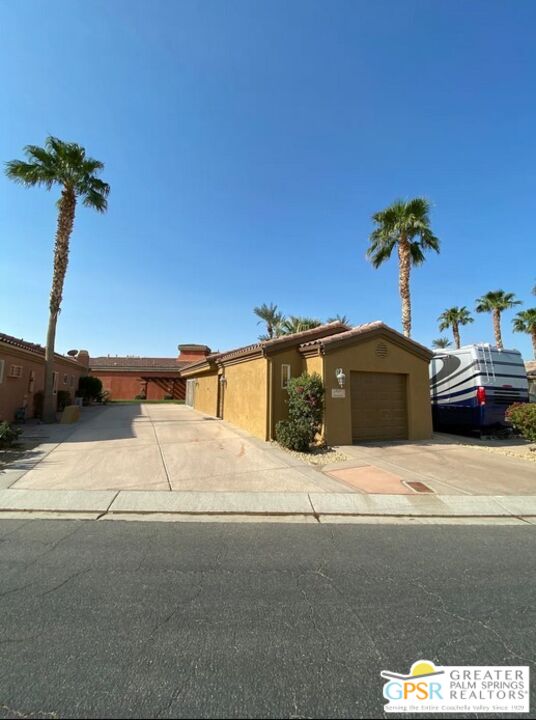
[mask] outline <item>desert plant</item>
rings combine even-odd
[[[438,317],[440,331],[452,328],[453,335],[456,348],[459,349],[461,345],[460,337],[459,326],[468,324],[474,321],[469,311],[466,306],[459,307],[455,306],[447,309]]]
[[[492,316],[495,339],[497,347],[502,351],[503,345],[501,327],[501,313],[506,310],[510,309],[517,305],[521,304],[521,301],[517,300],[514,293],[508,293],[502,290],[496,290],[487,293],[476,300],[476,313],[490,312]]]
[[[399,289],[402,306],[402,327],[405,336],[411,337],[411,316],[410,273],[412,265],[421,265],[425,259],[424,251],[431,249],[439,253],[440,242],[432,232],[429,219],[430,203],[424,198],[419,197],[408,201],[398,200],[385,209],[372,215],[372,219],[376,226],[369,238],[370,242],[367,254],[376,269],[390,258],[395,247],[397,248],[399,261]]]
[[[529,334],[531,336],[534,356],[536,360],[536,308],[531,308],[518,312],[512,322],[514,332],[521,332]]]
[[[515,403],[508,407],[506,413],[506,418],[512,425],[523,437],[532,442],[536,442],[536,403]]]
[[[0,423],[0,448],[4,448],[11,447],[17,440],[22,432],[20,428],[15,427],[8,422],[4,421]]]
[[[441,338],[434,339],[432,342],[432,347],[436,349],[445,349],[451,346],[451,341],[446,337],[439,337]]]
[[[77,396],[83,398],[84,402],[88,402],[99,399],[102,392],[102,382],[99,378],[92,376],[82,376],[79,380],[79,384],[77,392]]]
[[[336,314],[335,316],[330,317],[325,321],[328,323],[336,322],[340,322],[345,325],[351,326],[351,322],[349,318],[345,314],[341,315],[340,314]]]
[[[266,333],[259,337],[260,340],[268,340],[277,337],[281,334],[281,326],[284,320],[284,315],[273,302],[268,305],[264,302],[263,304],[254,308],[254,313],[260,318],[257,324],[264,322],[266,326]]]
[[[315,328],[322,324],[320,320],[314,318],[299,316],[290,316],[282,322],[280,334],[287,335]]]
[[[7,162],[5,171],[8,178],[27,187],[42,185],[48,190],[58,184],[61,188],[61,195],[57,204],[58,210],[57,227],[55,240],[53,274],[49,305],[49,317],[45,353],[45,384],[43,414],[44,422],[54,422],[56,418],[56,407],[53,389],[54,355],[57,320],[60,312],[65,278],[68,262],[70,237],[73,229],[77,199],[82,199],[82,204],[101,212],[106,212],[109,185],[97,177],[98,172],[104,168],[102,163],[87,156],[84,148],[75,143],[61,141],[57,138],[50,136],[46,139],[44,147],[29,145],[24,148],[27,161],[15,160]]]

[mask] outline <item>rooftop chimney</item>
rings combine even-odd
[[[207,345],[193,344],[181,344],[177,346],[179,351],[178,362],[194,362],[208,356],[211,352],[211,349]]]

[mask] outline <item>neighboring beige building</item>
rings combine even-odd
[[[326,392],[323,435],[329,445],[341,445],[371,440],[424,439],[431,437],[432,427],[428,366],[432,354],[427,348],[407,338],[379,321],[351,328],[339,322],[334,322],[310,330],[265,341],[224,353],[215,353],[182,369],[180,374],[187,380],[186,401],[201,412],[224,419],[264,440],[275,438],[275,427],[278,421],[287,417],[287,380],[304,372],[318,373],[322,378]]]
[[[34,417],[38,409],[36,399],[40,398],[44,389],[44,363],[45,349],[41,346],[0,332],[0,421],[13,421],[18,410],[24,407],[26,419]],[[68,392],[72,401],[78,386],[80,376],[88,374],[89,355],[86,350],[72,351],[72,355],[67,356],[55,354],[54,383],[54,394],[62,390]]]

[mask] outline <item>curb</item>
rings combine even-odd
[[[352,493],[205,492],[149,491],[82,491],[5,489],[0,491],[0,512],[5,516],[10,513],[41,513],[77,515],[92,514],[99,519],[105,516],[118,519],[135,516],[199,517],[252,518],[313,518],[317,520],[363,518],[490,518],[536,518],[536,496],[394,495],[368,495]]]

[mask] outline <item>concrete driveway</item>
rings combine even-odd
[[[297,458],[213,418],[201,414],[184,405],[143,403],[84,409],[82,421],[76,426],[29,426],[26,436],[50,443],[50,452],[11,486],[18,489],[207,491],[352,492],[351,488],[325,475]]]
[[[344,446],[339,449],[350,456],[352,460],[324,469],[331,477],[345,483],[356,492],[391,494],[411,494],[415,492],[431,492],[442,495],[488,495],[493,496],[516,495],[536,495],[536,462],[521,458],[529,443],[513,440],[479,441],[459,436],[436,433],[431,441],[411,442],[372,443],[356,446]]]

